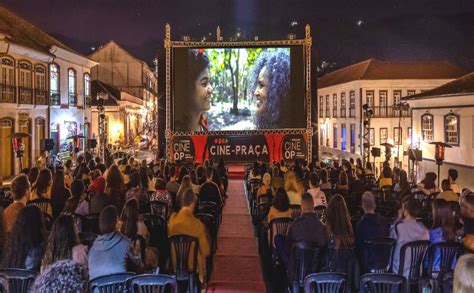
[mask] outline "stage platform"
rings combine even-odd
[[[246,163],[234,163],[228,165],[228,173],[229,179],[244,179],[245,175],[245,169],[247,165]]]

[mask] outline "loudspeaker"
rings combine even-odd
[[[381,149],[377,147],[373,147],[372,149],[371,147],[371,153],[373,157],[380,157],[381,155]]]
[[[40,141],[40,150],[43,151],[50,151],[54,149],[54,146],[55,144],[53,139],[43,139],[41,140]]]
[[[408,149],[408,155],[410,160],[415,161],[422,161],[422,151],[418,149]]]
[[[97,146],[97,139],[88,139],[87,142],[87,148],[91,149],[92,148],[96,148]]]

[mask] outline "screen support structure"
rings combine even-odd
[[[171,52],[174,47],[194,48],[233,47],[262,47],[299,45],[304,47],[305,100],[306,112],[306,128],[286,129],[262,130],[230,131],[210,131],[206,134],[225,135],[239,135],[272,134],[306,134],[307,138],[308,151],[307,160],[311,162],[312,154],[312,143],[313,129],[311,121],[311,102],[312,98],[311,85],[311,50],[312,44],[311,29],[309,23],[305,27],[305,39],[298,39],[259,41],[223,41],[219,25],[216,30],[217,39],[213,42],[209,41],[194,41],[190,40],[182,41],[171,41],[171,28],[170,24],[165,24],[165,40],[164,40],[165,54],[166,78],[165,76],[166,88],[165,94],[166,100],[166,127],[165,131],[166,147],[166,158],[170,158],[170,146],[174,135],[190,135],[205,134],[200,132],[175,132],[171,127],[171,94],[172,90],[171,79]]]

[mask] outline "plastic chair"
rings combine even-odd
[[[36,271],[21,269],[2,269],[0,272],[0,292],[8,292],[23,293],[27,293],[34,282],[36,277],[38,273]]]
[[[453,291],[453,273],[451,272],[447,273],[442,277],[441,289],[440,287],[442,293],[452,293]]]
[[[342,293],[346,291],[347,278],[345,274],[341,273],[336,273],[326,272],[324,273],[316,273],[308,275],[305,279],[304,284],[304,293]]]
[[[51,201],[50,199],[42,198],[38,198],[27,202],[27,205],[34,205],[38,207],[39,207],[42,212],[47,214],[48,212],[48,208],[51,207]]]
[[[314,211],[316,215],[317,215],[320,220],[320,221],[324,221],[325,220],[326,210],[326,206],[316,206],[315,208],[314,206]]]
[[[149,203],[150,207],[150,211],[152,215],[156,215],[160,216],[165,219],[167,219],[169,214],[168,207],[168,203],[165,203],[167,202],[156,200],[158,201],[150,201]]]
[[[291,218],[285,218],[287,217],[283,218],[280,218],[274,219],[270,221],[268,226],[269,232],[269,238],[270,242],[269,245],[273,252],[275,251],[274,243],[274,239],[277,235],[281,235],[286,237],[289,226],[291,224],[292,220]]]
[[[213,215],[217,222],[217,224],[220,224],[222,220],[220,209],[217,204],[218,203],[207,201],[202,201],[204,202],[199,202],[198,209],[199,213],[202,213],[209,214]]]
[[[210,214],[198,213],[194,216],[197,218],[205,225],[211,237],[212,243],[212,254],[216,253],[217,247],[217,224],[215,219],[213,215]]]
[[[301,216],[301,205],[293,204],[294,205],[290,205],[290,208],[292,212],[291,214],[291,218],[294,219],[295,219]]]
[[[197,262],[199,246],[199,243],[197,238],[185,235],[177,235],[169,237],[171,251],[171,255],[169,263],[169,268],[171,273],[176,276],[177,281],[187,281],[189,290],[191,292],[198,292],[199,288],[198,289],[197,267],[198,262]]]
[[[176,279],[173,277],[168,275],[154,274],[144,274],[132,278],[127,281],[127,286],[131,292],[135,293],[135,292],[139,293],[158,292],[171,292],[178,293]]]
[[[306,241],[298,241],[291,246],[290,256],[288,266],[288,276],[289,284],[291,291],[297,293],[304,285],[304,281],[306,276],[317,271],[319,267],[319,263],[318,260],[320,252],[320,248],[317,243]]]
[[[81,244],[85,245],[89,247],[91,247],[94,241],[97,237],[98,235],[93,233],[89,233],[82,232],[78,233],[79,239]]]
[[[101,234],[100,229],[99,222],[99,218],[100,214],[96,213],[90,213],[92,214],[88,214],[84,215],[82,223],[82,232],[98,234]]]
[[[403,245],[400,250],[399,267],[398,274],[401,275],[404,273],[405,259],[409,257],[410,258],[409,267],[409,273],[407,279],[407,287],[409,288],[412,286],[417,285],[421,277],[421,268],[424,257],[429,245],[429,241],[422,240],[416,241],[409,242]]]
[[[166,263],[167,258],[169,254],[169,249],[167,232],[167,223],[165,219],[158,215],[146,214],[142,214],[141,216],[144,222],[147,227],[150,234],[150,245],[158,249],[160,259],[160,263]]]
[[[397,274],[383,273],[370,273],[362,276],[360,283],[360,293],[396,293],[401,293],[405,292],[405,284],[406,278]]]
[[[393,254],[396,244],[396,240],[391,238],[378,238],[365,241],[364,250],[364,256],[362,260],[362,272],[379,273],[386,273],[390,271],[392,260]]]
[[[428,260],[428,266],[426,272],[426,274],[423,279],[424,283],[428,283],[432,290],[432,292],[438,292],[443,276],[447,273],[453,272],[452,265],[459,251],[460,247],[459,243],[453,242],[441,242],[430,245],[427,252]],[[439,259],[439,265],[434,263],[436,259]]]
[[[127,280],[134,277],[136,274],[132,272],[126,272],[124,273],[120,273],[109,275],[98,277],[94,279],[89,282],[89,289],[90,293],[114,292],[126,292],[127,286]]]

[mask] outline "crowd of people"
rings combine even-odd
[[[415,241],[429,241],[429,245],[444,242],[459,244],[460,249],[452,263],[452,269],[455,269],[457,258],[464,254],[463,258],[474,258],[469,252],[474,251],[473,239],[474,217],[474,193],[467,188],[462,189],[455,183],[458,175],[455,169],[449,170],[448,178],[442,180],[441,191],[436,185],[437,176],[433,173],[427,173],[422,181],[417,184],[408,182],[407,171],[392,167],[385,161],[380,177],[376,178],[371,163],[363,166],[361,161],[346,160],[329,163],[318,162],[314,163],[296,162],[290,165],[283,161],[266,164],[259,160],[248,168],[247,177],[249,202],[253,209],[254,223],[263,231],[261,237],[276,266],[284,269],[291,277],[293,248],[297,242],[306,241],[319,247],[320,259],[313,272],[336,271],[343,272],[348,275],[350,285],[354,290],[359,285],[357,279],[364,273],[370,272],[371,262],[378,261],[366,253],[367,241],[392,238],[395,246],[387,272],[399,274],[409,279],[412,264],[409,257],[401,255],[401,248],[406,244]],[[470,289],[474,291],[474,278],[463,274],[454,278],[458,286],[464,281]],[[287,219],[288,227],[283,233],[274,230],[279,228],[271,223],[283,218],[279,225]],[[440,252],[436,251],[431,271],[436,272],[440,271]],[[472,274],[474,267],[467,267],[468,260],[457,262],[456,272],[468,269]],[[426,252],[422,266],[423,272],[422,276],[427,277],[428,255]]]
[[[10,187],[0,186],[3,208],[1,212],[0,239],[2,246],[0,267],[4,269],[25,269],[39,272],[34,287],[46,291],[64,292],[70,290],[78,293],[87,290],[89,281],[100,277],[123,272],[150,273],[158,271],[172,273],[174,268],[168,267],[169,244],[163,245],[157,240],[179,235],[195,237],[198,241],[198,274],[201,285],[207,281],[208,258],[211,254],[213,239],[208,227],[195,215],[201,202],[213,203],[219,212],[225,204],[227,183],[227,169],[223,162],[207,161],[203,164],[177,164],[158,159],[150,163],[137,161],[134,157],[115,158],[110,156],[105,161],[88,153],[78,155],[77,162],[67,161],[64,165],[48,166],[37,166],[27,169],[13,179]],[[162,218],[164,230],[154,229],[153,222],[146,222],[147,215],[156,215]],[[156,202],[161,204],[159,210],[154,208]]]

